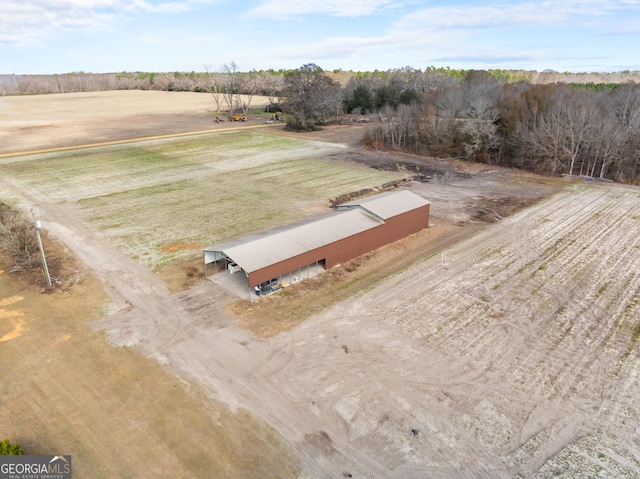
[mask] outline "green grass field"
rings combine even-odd
[[[406,175],[400,172],[385,172],[329,159],[327,155],[341,151],[340,145],[279,136],[244,130],[166,139],[0,159],[0,173],[38,196],[57,203],[74,202],[82,208],[86,225],[106,236],[121,250],[150,267],[157,267],[195,254],[194,249],[172,251],[171,245],[194,244],[206,246],[251,232],[285,224],[308,216],[331,198],[353,191],[377,186]]]

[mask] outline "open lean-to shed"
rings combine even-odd
[[[237,274],[244,273],[248,280],[247,286],[250,290],[271,280],[285,277],[297,279],[296,272],[304,268],[315,267],[330,268],[421,230],[429,225],[429,201],[407,190],[396,190],[375,195],[340,205],[336,210],[316,217],[212,246],[203,250],[205,275],[222,271]]]

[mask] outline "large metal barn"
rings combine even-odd
[[[278,288],[284,283],[292,283],[362,255],[382,246],[419,231],[428,226],[430,202],[408,190],[396,190],[364,198],[340,205],[337,210],[285,226],[261,232],[209,247],[203,250],[205,276],[221,273],[239,275],[247,278],[246,286],[249,294],[267,294]]]

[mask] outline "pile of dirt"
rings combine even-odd
[[[490,223],[496,222],[514,213],[532,205],[539,201],[539,198],[529,197],[502,196],[492,197],[482,196],[474,200],[469,207],[469,214],[472,219]]]
[[[202,270],[202,259],[201,255],[195,255],[190,259],[178,262],[174,262],[164,266],[156,271],[158,275],[167,285],[168,289],[172,292],[183,291],[191,287],[197,283],[205,280]]]
[[[389,182],[382,185],[378,188],[367,188],[347,193],[329,200],[329,203],[332,208],[337,208],[338,206],[353,200],[388,191],[391,191],[406,183],[412,179],[401,179],[395,181]]]

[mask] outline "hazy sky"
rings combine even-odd
[[[310,62],[328,70],[386,70],[408,66],[422,70],[428,66],[474,69],[496,68],[582,72],[609,72],[640,69],[640,0],[498,0],[492,1],[460,0],[446,1],[394,0],[253,0],[0,0],[0,74],[145,71],[205,71],[205,66],[217,72],[225,64],[236,63],[239,70],[297,68]]]

